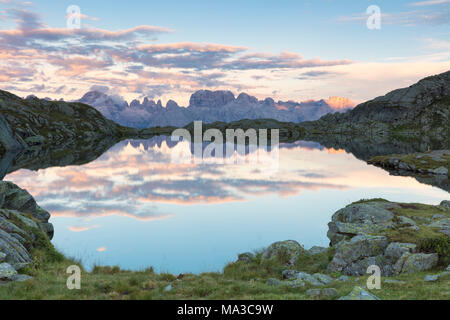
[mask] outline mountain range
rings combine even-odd
[[[118,96],[107,94],[103,92],[94,90],[87,93],[80,99],[76,101],[94,107],[108,119],[112,120],[121,125],[130,127],[141,128],[172,126],[185,126],[194,121],[202,121],[206,123],[212,123],[217,121],[230,122],[245,119],[274,119],[280,121],[299,123],[305,121],[314,121],[329,113],[343,112],[353,108],[356,104],[347,98],[333,97],[327,100],[311,100],[303,102],[283,101],[276,102],[271,98],[260,100],[243,92],[236,97],[231,91],[216,91],[200,90],[191,95],[189,107],[182,107],[170,99],[164,107],[161,101],[156,102],[147,98],[142,101],[134,100],[130,103]]]

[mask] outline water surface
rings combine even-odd
[[[276,241],[291,239],[296,240],[308,248],[314,245],[328,246],[327,225],[333,213],[352,202],[365,198],[384,198],[395,201],[437,204],[449,195],[443,190],[417,182],[414,178],[390,176],[386,171],[369,165],[342,150],[328,149],[310,141],[281,145],[279,151],[259,152],[259,163],[252,163],[252,154],[237,155],[238,163],[223,163],[223,159],[211,158],[202,163],[174,163],[174,154],[189,152],[192,147],[184,143],[173,143],[160,137],[144,141],[125,141],[116,145],[95,161],[81,166],[55,167],[37,171],[20,170],[8,175],[5,180],[12,181],[32,194],[40,205],[52,214],[51,222],[55,228],[54,245],[64,254],[81,260],[87,268],[97,265],[117,265],[123,268],[137,270],[152,266],[158,271],[176,273],[219,271],[239,253],[262,248]]]

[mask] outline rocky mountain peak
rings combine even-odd
[[[246,93],[241,93],[236,100],[238,103],[243,104],[256,104],[258,103],[258,99],[255,97],[251,96]]]
[[[348,98],[342,97],[333,96],[326,100],[325,101],[329,106],[336,110],[344,110],[355,107],[356,104]]]
[[[231,102],[235,100],[235,97],[233,93],[229,91],[216,91],[203,90],[195,92],[191,97],[190,100],[190,107],[209,107],[218,108],[226,105]]]

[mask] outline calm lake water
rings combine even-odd
[[[386,171],[369,165],[342,150],[326,149],[315,143],[303,142],[281,145],[279,151],[259,152],[259,163],[252,163],[254,153],[238,157],[239,163],[223,163],[223,159],[211,158],[202,163],[174,163],[174,154],[188,154],[191,146],[185,143],[175,144],[159,137],[150,140],[121,142],[93,162],[82,166],[56,167],[38,171],[21,170],[8,175],[4,180],[12,181],[32,194],[40,205],[52,214],[51,222],[55,228],[54,245],[66,255],[80,259],[87,268],[97,265],[117,265],[125,269],[140,270],[153,265],[156,271],[176,273],[219,271],[228,263],[236,260],[237,254],[265,247],[276,241],[291,239],[296,240],[308,248],[315,245],[328,246],[327,225],[333,213],[352,202],[365,198],[384,198],[395,201],[437,204],[448,197],[448,193],[440,189],[417,182],[414,178],[390,176]]]

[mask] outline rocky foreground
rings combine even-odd
[[[33,254],[33,250],[40,246],[49,246],[49,241],[54,235],[53,225],[48,222],[50,215],[47,211],[39,207],[31,195],[26,191],[21,189],[14,184],[9,182],[0,182],[0,282],[5,281],[21,281],[28,280],[29,276],[17,274],[22,270],[34,263]]]
[[[369,267],[374,265],[380,268],[382,277],[389,277],[438,269],[447,266],[446,270],[425,276],[424,281],[434,282],[444,278],[448,280],[450,273],[450,201],[444,201],[438,206],[395,203],[380,199],[376,199],[353,204],[336,212],[329,224],[328,236],[330,240],[330,248],[315,247],[307,251],[298,242],[290,240],[274,243],[262,252],[260,259],[262,264],[271,260],[284,261],[286,268],[281,275],[281,279],[273,278],[268,280],[267,284],[273,286],[287,286],[297,288],[309,286],[320,288],[307,290],[307,295],[325,298],[337,298],[337,290],[328,287],[336,283],[352,281],[350,277],[366,276]],[[330,260],[322,273],[311,274],[295,268],[296,262],[306,256],[318,256],[326,253],[330,254]],[[360,287],[355,287],[351,294],[340,299],[379,300],[376,296]],[[246,253],[239,256],[239,261],[251,263],[256,258],[255,254]],[[402,283],[402,281],[387,279],[386,283]]]
[[[373,199],[352,204],[335,213],[329,225],[330,248],[316,247],[306,250],[298,242],[290,240],[275,243],[260,252],[239,254],[238,261],[227,266],[223,274],[187,275],[174,276],[165,274],[157,275],[152,271],[136,272],[123,272],[118,268],[96,268],[92,274],[86,274],[84,280],[92,289],[81,296],[72,296],[68,298],[99,298],[90,294],[108,298],[123,298],[129,296],[120,292],[134,291],[137,298],[154,298],[160,294],[173,298],[186,298],[182,292],[193,290],[198,296],[190,294],[186,297],[204,297],[210,289],[203,291],[202,286],[217,286],[222,298],[234,298],[227,290],[240,286],[244,296],[267,292],[259,298],[338,299],[378,300],[377,295],[365,288],[363,279],[369,266],[376,265],[381,269],[383,285],[407,287],[409,279],[433,284],[436,295],[442,296],[439,290],[449,290],[450,226],[450,201],[443,201],[439,206],[395,203],[380,199]],[[0,296],[2,295],[1,286],[16,282],[31,282],[32,298],[40,297],[42,288],[62,295],[66,294],[64,273],[67,266],[76,263],[66,259],[56,252],[50,242],[53,235],[53,227],[48,222],[50,214],[38,206],[30,194],[9,182],[0,182]],[[123,278],[129,279],[124,286]],[[25,294],[17,288],[19,295]],[[116,283],[117,289],[110,283]]]

